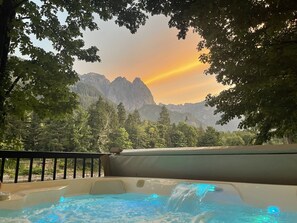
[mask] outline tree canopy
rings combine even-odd
[[[9,114],[7,120],[8,124],[5,133],[0,136],[0,149],[11,150],[42,151],[90,152],[107,152],[110,148],[117,147],[124,149],[179,147],[213,146],[222,145],[228,146],[235,145],[253,145],[255,134],[250,131],[226,132],[219,132],[210,127],[206,129],[194,127],[189,125],[184,122],[170,124],[165,126],[157,122],[147,121],[143,121],[139,119],[139,113],[135,111],[129,114],[125,121],[125,127],[121,126],[119,117],[116,106],[109,103],[100,97],[98,101],[92,104],[87,111],[81,107],[74,109],[73,113],[65,115],[59,118],[40,118],[37,114],[33,112],[28,115],[22,120],[15,116]],[[269,143],[281,143],[279,139],[275,139]]]
[[[98,14],[100,19],[107,20],[115,17],[115,21],[118,25],[127,27],[132,33],[136,32],[137,28],[144,23],[148,13],[154,14],[162,14],[170,18],[169,26],[179,29],[178,38],[185,38],[188,31],[192,29],[204,39],[198,43],[198,50],[207,49],[207,53],[200,55],[200,61],[211,64],[206,74],[215,75],[218,82],[229,87],[218,95],[209,95],[207,99],[210,106],[216,106],[216,113],[222,113],[221,125],[236,117],[241,118],[240,128],[255,128],[259,131],[257,143],[261,143],[274,135],[290,137],[297,133],[297,72],[296,68],[297,58],[297,4],[291,0],[262,0],[230,1],[216,0],[204,1],[200,0],[178,1],[141,0],[137,1],[129,0],[77,1],[51,0],[47,1],[15,0],[0,0],[0,125],[4,122],[5,114],[12,113],[21,116],[26,110],[35,110],[41,118],[52,113],[57,114],[71,111],[76,104],[75,95],[68,89],[77,79],[77,75],[72,66],[75,59],[93,62],[100,60],[96,47],[85,48],[82,31],[86,29],[94,30],[98,28],[94,20],[94,14]],[[48,41],[53,49],[48,51],[37,46],[37,41]],[[13,55],[17,51],[25,57],[21,59]],[[62,21],[58,16],[62,14],[66,18]]]
[[[218,95],[208,95],[207,100],[210,106],[216,106],[216,113],[222,113],[222,117],[219,123],[224,124],[236,117],[241,118],[240,127],[245,128],[255,127],[259,131],[257,143],[260,143],[269,139],[274,135],[291,137],[297,130],[297,71],[296,67],[297,59],[297,5],[295,1],[289,0],[265,0],[257,1],[253,0],[241,1],[211,1],[191,0],[189,1],[166,1],[166,3],[158,1],[148,1],[147,8],[157,14],[161,13],[170,16],[169,26],[179,28],[178,38],[185,38],[187,31],[191,28],[204,39],[198,43],[198,50],[207,49],[207,53],[201,54],[200,61],[211,64],[206,74],[215,75],[218,82],[229,87]]]
[[[0,0],[0,124],[2,128],[5,118],[8,113],[22,116],[25,111],[34,110],[41,118],[53,114],[66,113],[72,111],[76,103],[75,94],[70,91],[69,86],[75,83],[78,79],[77,73],[73,69],[73,63],[75,59],[91,62],[100,61],[97,47],[85,47],[82,31],[87,29],[92,30],[99,29],[93,16],[98,15],[100,19],[105,20],[111,19],[115,17],[115,23],[120,26],[124,26],[134,33],[140,25],[144,24],[147,16],[140,10],[139,2],[131,0],[107,0],[93,1],[89,0],[79,1],[51,0],[42,0],[38,1],[28,0]],[[47,50],[37,46],[40,41],[46,42],[50,45],[51,49]],[[22,59],[16,56],[13,55],[22,55]]]

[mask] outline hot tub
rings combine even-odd
[[[106,177],[102,178],[77,179],[13,184],[2,184],[2,190],[11,193],[10,200],[0,201],[0,222],[53,222],[155,222],[218,222],[222,221],[227,222],[297,222],[297,186],[289,185],[254,184],[248,183],[170,179],[123,177]],[[95,213],[86,213],[90,210]],[[122,204],[126,198],[127,202]],[[99,211],[103,208],[103,212]]]

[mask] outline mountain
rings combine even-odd
[[[77,83],[82,83],[96,88],[102,95],[106,95],[108,92],[110,84],[111,84],[109,80],[103,75],[95,73],[89,73],[80,76],[80,81]]]
[[[181,112],[169,110],[168,109],[171,122],[171,123],[175,123],[177,124],[180,122],[185,122],[190,125],[197,127],[201,127],[206,128],[207,126],[199,120],[194,117],[191,113],[185,112]],[[161,110],[162,106],[160,105],[145,105],[138,110],[142,120],[157,121],[159,117]]]
[[[142,82],[140,78],[135,78],[133,82],[129,82],[126,78],[122,77],[117,77],[110,85],[109,90],[106,96],[108,99],[117,104],[121,103],[122,102],[127,110],[130,111],[141,108],[144,105],[151,104],[155,104],[153,97],[150,91],[146,85]]]
[[[80,76],[80,80],[71,89],[78,94],[83,107],[87,107],[98,100],[100,96],[117,105],[122,102],[127,110],[130,111],[139,110],[142,120],[157,121],[163,104],[157,105],[155,104],[153,96],[148,87],[144,84],[140,78],[135,78],[133,82],[128,81],[125,77],[118,77],[111,82],[103,75],[95,73],[89,73]],[[205,106],[205,102],[200,102],[198,103],[188,103],[181,105],[172,105],[174,104],[164,105],[169,109],[170,118],[172,123],[186,122],[193,126],[206,128],[207,126],[211,126],[220,131],[236,131],[239,123],[239,119],[235,119],[223,126],[215,124],[220,118],[220,114],[214,115],[215,108]]]
[[[202,122],[205,126],[209,126],[213,127],[219,131],[234,131],[238,130],[238,125],[240,121],[240,120],[236,118],[232,120],[227,124],[222,126],[223,125],[217,125],[216,123],[220,118],[220,114],[218,114],[214,115],[215,108],[213,107],[209,107],[205,105],[205,101],[197,103],[186,103],[182,105],[175,105],[171,104],[167,105],[166,106],[169,110],[181,113],[189,113],[193,115],[193,117]]]
[[[125,77],[117,77],[114,81],[110,82],[105,76],[95,73],[89,73],[80,76],[80,79],[73,88],[72,88],[74,92],[78,93],[83,106],[88,107],[92,103],[97,100],[100,95],[112,102],[116,104],[123,103],[125,107],[128,111],[132,111],[140,108],[144,105],[151,104],[155,104],[153,97],[148,87],[144,84],[140,78],[136,78],[133,82],[128,81]]]
[[[73,86],[71,88],[73,92],[77,93],[79,97],[79,101],[81,105],[85,108],[89,107],[89,106],[97,101],[99,97],[104,97],[100,91],[95,87],[82,82],[78,82]]]

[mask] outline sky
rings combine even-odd
[[[168,18],[161,16],[153,16],[147,21],[146,25],[140,28],[136,34],[131,34],[125,27],[119,27],[112,21],[105,22],[99,21],[99,31],[86,31],[84,35],[86,46],[96,45],[99,49],[99,55],[102,62],[88,63],[80,61],[75,62],[74,68],[79,74],[83,74],[93,72],[105,75],[107,79],[111,81],[120,76],[124,77],[132,82],[135,77],[140,77],[143,81],[150,89],[157,103],[172,104],[176,104],[193,103],[203,101],[208,93],[217,94],[223,89],[223,86],[217,83],[214,76],[205,75],[204,71],[209,66],[198,61],[199,53],[196,48],[199,41],[199,36],[191,32],[188,33],[186,40],[178,40],[177,35],[178,31],[174,28],[168,28]]]

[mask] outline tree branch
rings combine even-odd
[[[29,16],[25,16],[27,17],[20,17],[16,19],[18,20],[31,19],[31,17]]]
[[[5,93],[6,98],[8,95],[9,97],[9,95],[12,91],[18,82],[21,78],[21,76],[18,76],[14,81],[10,87]]]

